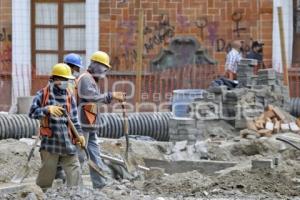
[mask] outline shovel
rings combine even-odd
[[[85,148],[87,147],[81,147],[84,151],[86,155],[88,161],[87,162],[88,166],[89,166],[95,170],[98,174],[107,180],[108,178],[109,180],[109,177],[105,175],[105,174],[102,169],[101,169],[91,160],[87,149]],[[69,126],[70,124],[71,131],[73,135],[76,138],[74,139],[79,139],[79,135],[80,136],[72,121],[66,111],[64,111],[65,114],[67,118],[68,122]]]
[[[124,125],[123,126],[123,130],[126,141],[126,148],[124,158],[125,156],[124,162],[126,167],[128,171],[128,172],[132,173],[132,172],[136,171],[137,167],[136,168],[136,163],[137,162],[133,163],[134,160],[131,158],[129,158],[129,149],[130,143],[129,143],[128,126],[128,118],[125,106],[126,104],[126,102],[124,101],[121,102],[123,117],[123,121]]]
[[[27,158],[27,160],[26,165],[21,168],[14,176],[11,180],[12,183],[16,183],[18,184],[22,183],[25,178],[29,175],[31,169],[30,168],[29,163],[31,159],[32,155],[33,157],[34,151],[35,149],[39,140],[39,128],[37,128],[37,136],[33,145]]]

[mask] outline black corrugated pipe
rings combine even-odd
[[[39,123],[38,120],[34,120],[28,117],[28,115],[22,114],[0,114],[0,139],[15,138],[13,139],[26,138],[31,138],[36,132],[36,127],[37,129]]]
[[[300,98],[291,98],[290,101],[290,114],[296,117],[300,117]]]
[[[132,113],[128,114],[129,126],[129,135],[137,135],[148,136],[156,140],[161,141],[169,141],[168,125],[169,127],[169,120],[171,116],[171,112],[158,112],[156,113]],[[35,133],[35,131],[38,126],[38,120],[31,119],[27,115],[17,114],[0,114],[0,139],[15,138],[15,139],[24,138],[31,138]],[[121,115],[114,113],[102,113],[100,116],[100,127],[99,136],[109,138],[119,138],[124,135],[123,128],[123,123]]]
[[[128,114],[129,134],[132,135],[139,135],[148,136],[156,140],[161,141],[169,141],[168,125],[169,127],[169,120],[171,116],[171,112],[158,112],[156,113],[132,113]],[[119,138],[124,135],[123,128],[123,123],[121,114],[111,113],[109,114],[105,113],[100,115],[100,128],[99,135],[100,137],[115,138]]]

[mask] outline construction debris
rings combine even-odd
[[[259,137],[271,137],[273,133],[274,134],[282,132],[293,131],[291,132],[299,133],[300,129],[296,122],[291,120],[295,120],[290,115],[286,113],[276,106],[268,105],[263,113],[259,116],[253,119],[251,119],[247,120],[247,129],[254,131],[258,133]],[[248,134],[249,133],[245,131],[241,131],[240,134],[242,138],[246,138]]]

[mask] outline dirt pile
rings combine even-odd
[[[194,196],[195,193],[200,192],[202,191],[212,183],[211,179],[203,175],[196,171],[191,171],[191,172],[176,174],[171,175],[162,177],[159,179],[154,179],[146,180],[143,185],[143,190],[148,193],[151,194],[158,194],[162,195],[164,194],[168,194],[172,197]]]
[[[253,171],[233,171],[228,174],[218,177],[214,181],[207,189],[212,192],[214,189],[218,189],[221,194],[223,190],[224,191],[234,190],[236,189],[242,192],[247,194],[260,193],[272,193],[278,195],[278,198],[280,195],[289,196],[300,196],[299,188],[295,187],[295,183],[293,183],[291,176],[281,171]]]
[[[9,182],[10,180],[16,172],[22,168],[26,163],[29,152],[31,147],[27,144],[27,143],[12,139],[9,139],[5,140],[0,140],[0,183],[3,182]],[[40,158],[39,154],[38,149],[36,149],[32,158],[29,164],[30,164],[31,172],[28,176],[32,176],[38,172],[40,164]]]

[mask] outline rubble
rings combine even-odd
[[[242,138],[247,138],[248,134],[253,135],[251,131],[255,132],[255,135],[259,137],[271,137],[272,135],[277,133],[291,131],[296,133],[300,132],[300,129],[296,123],[294,118],[293,117],[276,106],[268,105],[266,109],[260,116],[256,117],[253,119],[248,119],[247,122],[247,130],[251,130],[249,133],[249,131],[241,130],[240,134]]]
[[[231,140],[218,140],[208,139],[204,141],[199,141],[194,144],[182,143],[179,148],[173,148],[177,144],[145,141],[132,141],[132,153],[139,156],[143,155],[143,158],[160,158],[163,160],[170,160],[170,155],[174,154],[173,159],[176,159],[176,154],[187,154],[181,157],[184,160],[188,160],[188,156],[195,160],[200,160],[201,155],[205,152],[207,161],[214,161],[222,160],[231,162],[234,161],[240,163],[234,167],[225,169],[222,173],[211,174],[194,171],[189,171],[181,173],[177,173],[166,176],[162,175],[165,171],[162,169],[153,169],[151,173],[143,179],[137,180],[132,182],[125,180],[115,181],[108,185],[102,190],[93,190],[87,184],[83,187],[71,188],[66,188],[60,185],[56,185],[45,193],[47,199],[99,199],[100,196],[103,199],[155,199],[159,198],[170,199],[181,199],[218,198],[253,198],[259,195],[268,199],[284,199],[288,197],[292,200],[295,195],[299,195],[296,185],[292,185],[300,172],[299,162],[294,161],[300,154],[299,152],[285,144],[276,140],[274,136],[265,139],[257,138],[250,140],[241,138],[238,142]],[[30,151],[30,146],[25,143],[15,140],[9,140],[7,141],[1,141],[1,146],[2,157],[7,157],[7,155],[20,155],[25,154],[21,157],[12,156],[10,163],[15,159],[21,162],[26,160],[26,154]],[[280,160],[280,164],[270,172],[261,172],[258,170],[251,170],[251,165],[250,160],[257,160],[272,159],[277,156]],[[17,192],[10,192],[5,194],[1,192],[0,199],[38,199],[38,192],[26,192],[28,189],[21,190]],[[119,140],[105,139],[100,140],[103,152],[108,152],[112,149],[111,144],[123,142]],[[12,166],[2,164],[2,171],[9,171]],[[33,170],[31,175],[31,183],[37,174],[37,170]],[[33,157],[34,162],[39,160],[38,152],[35,152],[36,156]],[[123,149],[115,149],[110,154],[116,154]],[[14,173],[10,171],[11,175],[4,180],[9,183],[9,179]],[[283,180],[288,184],[283,184],[278,180]]]

